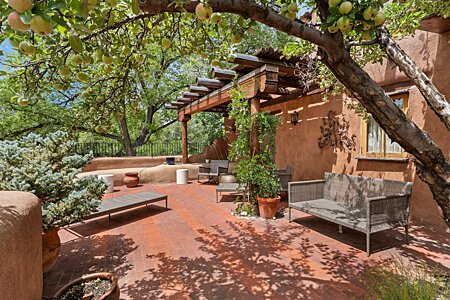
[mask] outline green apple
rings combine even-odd
[[[63,89],[63,85],[59,83],[57,83],[53,85],[54,89],[58,91],[62,90]]]
[[[71,74],[71,72],[69,68],[63,66],[58,69],[58,73],[63,77],[69,77]]]
[[[362,23],[362,29],[365,31],[369,30],[372,26],[366,22],[364,20]]]
[[[83,60],[81,56],[77,54],[73,56],[73,61],[76,65],[80,65],[83,64]]]
[[[103,55],[102,57],[102,61],[106,64],[108,65],[112,64],[114,60],[113,57],[107,55]]]
[[[349,17],[343,16],[342,16],[338,19],[337,23],[337,27],[342,30],[343,29],[347,28],[350,24],[350,22],[348,18]]]
[[[144,72],[143,74],[142,72],[142,76],[145,80],[146,79],[150,78],[150,74],[148,72]]]
[[[123,55],[129,56],[131,53],[131,49],[130,47],[125,45],[124,47],[123,45],[122,52],[125,54]]]
[[[101,125],[97,125],[96,127],[95,125],[95,130],[97,133],[101,133],[105,131],[103,127]]]
[[[24,107],[28,105],[29,103],[27,99],[21,97],[21,98],[18,99],[17,102],[19,105]]]
[[[331,33],[336,33],[339,29],[339,28],[336,24],[335,22],[334,24],[328,27],[328,31]]]
[[[172,41],[169,39],[165,37],[162,40],[162,45],[164,49],[169,49],[172,45]]]
[[[213,12],[212,8],[210,6],[206,6],[202,3],[198,3],[196,7],[195,12],[199,20],[206,20],[210,18]]]
[[[385,21],[386,18],[383,12],[378,12],[375,16],[373,20],[374,21],[374,25],[377,26],[382,25]]]
[[[220,23],[221,19],[222,21],[222,17],[221,13],[213,13],[211,16],[210,20],[212,24],[216,24]]]
[[[363,30],[361,34],[361,39],[364,40],[370,40],[371,38],[370,31],[365,31]]]
[[[215,67],[219,66],[220,62],[218,59],[213,59],[211,63],[213,67],[214,65]]]
[[[7,20],[9,24],[11,27],[12,28],[17,31],[24,32],[28,31],[30,29],[30,25],[23,23],[18,12],[16,11],[9,13]]]
[[[88,81],[89,77],[85,72],[78,72],[76,76],[78,80],[85,82]]]
[[[364,10],[363,15],[364,20],[368,20],[372,19],[374,15],[373,16],[373,11],[371,6],[368,7]]]
[[[133,109],[137,109],[139,107],[139,103],[137,101],[133,101],[132,103],[131,101],[131,106]]]
[[[296,13],[298,9],[298,7],[296,3],[294,2],[290,3],[287,7],[287,10],[291,13]]]
[[[101,61],[103,56],[103,51],[101,49],[97,49],[94,54],[95,58],[97,61]]]
[[[296,18],[296,13],[294,12],[287,12],[285,15],[286,18],[291,20],[295,20]]]
[[[352,11],[352,7],[353,7],[351,2],[347,1],[346,1],[342,3],[341,3],[339,7],[339,11],[342,15],[346,15],[346,14],[350,13],[351,9]]]
[[[113,71],[113,67],[110,65],[105,66],[105,69],[104,69],[106,73],[112,73]]]
[[[118,3],[117,4],[117,0],[106,0],[106,3],[111,7],[116,7]]]
[[[34,46],[32,45],[27,41],[23,41],[19,43],[19,50],[23,53],[31,56],[34,55],[36,50]]]
[[[24,13],[25,11],[29,10],[33,7],[33,3],[32,0],[8,0],[8,2],[9,6],[13,8],[15,10],[20,13]]]
[[[18,49],[19,47],[19,42],[16,40],[12,38],[10,38],[9,41],[10,44],[13,48]]]
[[[231,37],[231,42],[234,44],[238,44],[242,41],[243,37],[243,35],[239,33],[237,34],[233,34]]]
[[[328,3],[329,3],[329,7],[335,7],[340,4],[342,0],[329,0]]]
[[[53,26],[50,22],[46,21],[43,17],[39,15],[35,15],[34,17],[33,15],[30,25],[31,29],[37,34],[41,36],[45,36],[49,35],[52,31],[53,30]]]
[[[103,96],[98,96],[95,101],[97,101],[95,102],[99,104],[105,101],[105,97]]]
[[[142,63],[144,60],[144,56],[139,54],[136,54],[135,57],[135,59],[137,63]]]

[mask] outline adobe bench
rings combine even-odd
[[[90,219],[106,215],[110,218],[112,213],[120,212],[121,211],[152,203],[160,201],[165,201],[165,207],[168,208],[168,200],[167,195],[164,195],[152,192],[143,192],[121,196],[105,200],[104,199],[98,208],[99,209],[83,219]]]
[[[374,233],[404,226],[405,230],[406,243],[409,244],[408,227],[408,220],[412,183],[406,182],[340,174],[326,173],[324,180],[318,180],[294,182],[290,182],[288,187],[289,207],[289,223],[291,219],[291,209],[296,209],[332,222],[339,224],[339,232],[342,232],[342,226],[348,227],[366,234],[367,255],[370,256],[370,235]]]

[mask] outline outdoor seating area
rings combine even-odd
[[[156,204],[138,208],[113,216],[111,221],[101,217],[71,226],[60,231],[62,241],[60,258],[54,268],[44,276],[44,295],[51,296],[57,288],[79,275],[97,271],[110,271],[118,275],[121,288],[121,299],[156,299],[160,298],[181,299],[196,297],[210,299],[292,299],[296,298],[323,299],[363,299],[367,292],[363,283],[367,272],[373,266],[378,267],[394,256],[417,262],[423,261],[443,269],[449,268],[450,257],[448,240],[446,236],[421,226],[412,225],[410,229],[411,239],[410,245],[404,245],[404,233],[400,230],[374,233],[372,237],[373,254],[367,259],[366,254],[364,234],[349,228],[340,234],[335,223],[297,211],[290,224],[287,217],[268,222],[261,219],[237,219],[229,213],[234,207],[233,196],[225,196],[219,204],[215,203],[215,186],[194,182],[188,185],[164,184],[146,184],[131,191],[122,185],[114,195],[108,194],[105,199],[129,194],[149,191],[167,195],[170,200],[169,210]],[[243,249],[250,251],[250,255],[243,255]],[[288,202],[282,202],[280,206],[287,207]]]

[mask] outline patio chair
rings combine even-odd
[[[280,192],[288,192],[288,185],[289,183],[292,179],[293,171],[293,167],[289,165],[287,165],[286,169],[279,169],[275,170],[275,173],[277,173],[279,177],[280,181],[280,187],[281,185]]]
[[[208,177],[208,181],[203,183],[211,182],[210,181],[215,178],[216,178],[218,182],[218,179],[220,175],[228,172],[228,167],[229,161],[227,160],[211,160],[209,166],[201,166],[199,167],[198,178],[198,182],[200,182],[200,176],[207,177]]]

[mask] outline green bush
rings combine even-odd
[[[105,183],[93,176],[77,179],[76,175],[81,172],[81,168],[92,160],[92,154],[81,156],[73,153],[75,142],[69,140],[67,134],[63,132],[56,132],[45,138],[35,134],[31,134],[16,141],[0,141],[0,190],[7,191],[24,191],[34,193],[42,202],[43,224],[43,231],[64,226],[81,220],[92,212],[96,210],[106,187]]]
[[[393,259],[381,268],[373,268],[368,271],[368,281],[366,282],[369,292],[370,299],[385,300],[439,300],[450,299],[449,278],[436,269],[431,269],[427,267],[425,263],[417,266],[410,265],[406,265],[399,259]]]

